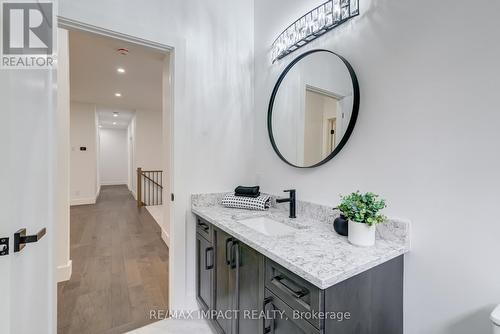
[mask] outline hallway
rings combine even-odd
[[[71,207],[71,258],[73,262],[73,272],[70,280],[58,285],[58,334],[71,333],[75,334],[96,333],[123,333],[153,322],[149,317],[149,309],[166,309],[168,305],[168,248],[162,240],[159,226],[144,207],[139,210],[133,197],[125,186],[103,186],[96,204]]]

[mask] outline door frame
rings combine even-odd
[[[181,88],[184,82],[185,40],[171,36],[162,36],[162,41],[156,41],[111,30],[64,17],[59,15],[57,27],[71,31],[81,31],[121,40],[126,42],[153,48],[164,52],[169,58],[168,62],[169,76],[168,85],[163,82],[163,100],[167,99],[170,103],[167,106],[164,102],[162,107],[163,125],[163,145],[164,155],[163,164],[169,176],[165,179],[170,183],[166,190],[178,197],[188,197],[182,171],[180,157],[176,157],[176,152],[182,152],[177,148],[184,142],[179,132],[175,133],[174,128],[182,127],[186,119],[182,115],[183,105],[181,94]],[[175,222],[183,222],[186,218],[184,212],[187,208],[188,202],[170,200],[170,194],[166,193],[164,197],[166,200],[163,204],[163,213],[168,213],[169,219],[169,266],[168,270],[169,279],[168,304],[169,310],[184,308],[184,298],[187,292],[185,283],[186,267],[185,261],[186,247],[184,240],[186,233],[185,223],[181,223],[176,226]],[[53,328],[57,329],[57,297],[52,304],[48,306],[53,309]],[[56,263],[55,239],[51,247],[53,263]],[[162,237],[165,241],[164,232],[162,228]],[[57,154],[53,158],[54,163],[57,159]],[[57,130],[54,134],[56,139],[58,135]],[[51,116],[55,118],[56,112]]]

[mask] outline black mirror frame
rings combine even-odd
[[[292,167],[301,168],[312,168],[320,166],[324,164],[330,160],[340,152],[347,142],[353,131],[359,112],[360,98],[359,85],[357,77],[354,70],[348,61],[343,57],[329,50],[323,49],[314,49],[304,53],[295,58],[282,72],[275,85],[269,102],[267,124],[269,137],[274,150],[281,160]],[[353,87],[353,107],[350,121],[343,137],[339,143],[331,153],[325,158],[316,164],[309,166],[297,166],[288,161],[280,152],[275,142],[272,129],[272,114],[274,101],[280,86],[285,77],[294,65],[307,56],[319,52],[327,52],[339,57],[348,69],[350,75]]]

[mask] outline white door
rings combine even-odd
[[[54,236],[52,210],[54,196],[52,187],[53,169],[51,165],[53,154],[53,117],[55,110],[55,70],[6,70],[0,68],[0,237],[10,237],[9,255],[0,256],[0,333],[19,334],[36,334],[54,333],[56,283],[54,279],[51,244]],[[47,234],[37,242],[28,244],[19,252],[15,253],[13,247],[14,232],[25,227],[28,235],[35,234],[43,228],[47,228]]]

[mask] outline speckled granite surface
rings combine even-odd
[[[386,223],[377,226],[377,238],[375,246],[366,248],[351,245],[345,237],[338,235],[333,229],[332,223],[336,215],[333,208],[300,201],[297,202],[297,219],[288,219],[288,203],[276,204],[273,197],[271,208],[267,211],[254,211],[226,208],[219,204],[224,194],[197,194],[192,196],[192,212],[233,236],[259,252],[320,288],[325,289],[340,282],[409,251],[410,244],[409,239],[410,223],[399,220],[391,220]],[[285,235],[271,237],[258,232],[238,222],[243,219],[261,216],[266,216],[295,228],[296,232]]]

